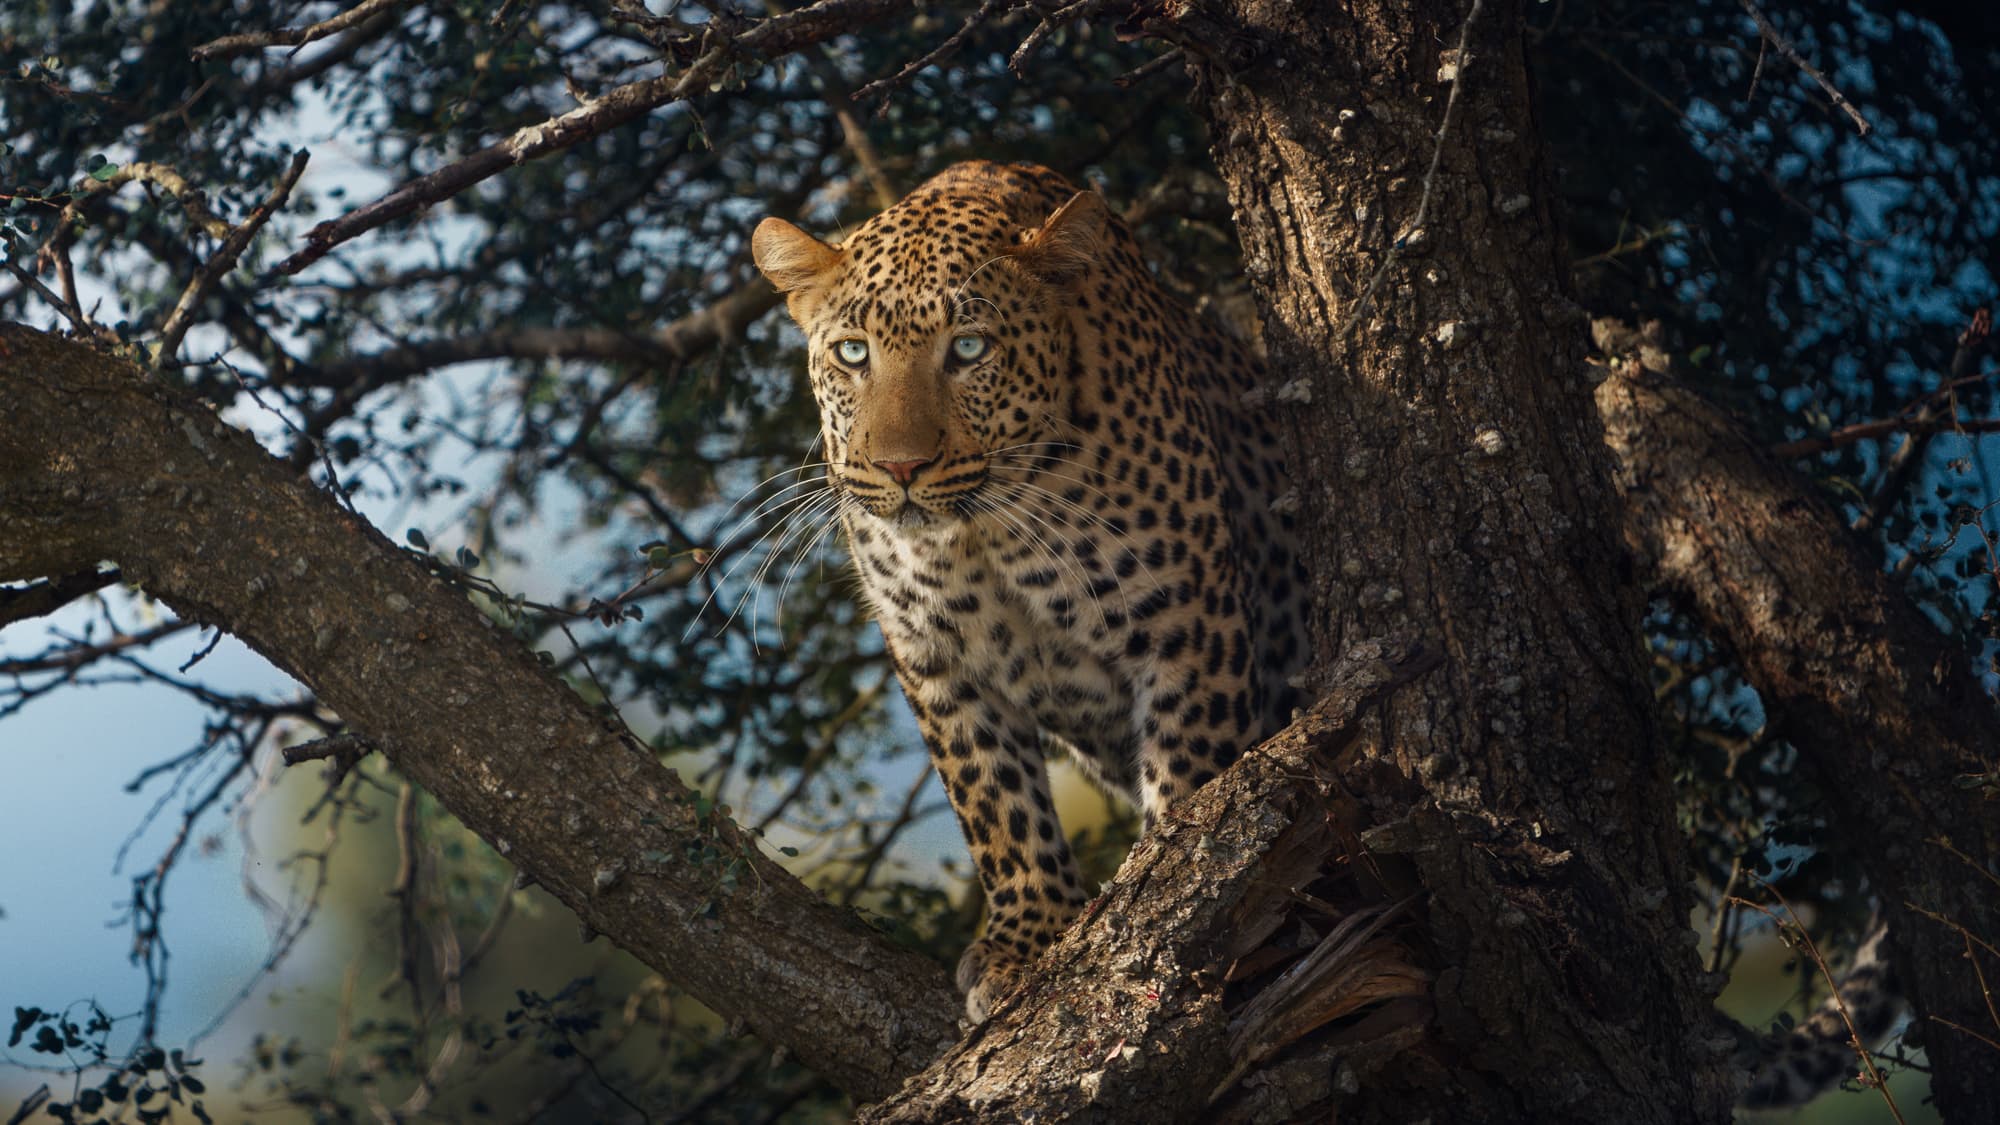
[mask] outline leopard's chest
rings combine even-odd
[[[1134,693],[1132,670],[1122,658],[1121,618],[1090,591],[1090,573],[1080,563],[1051,554],[1048,546],[970,524],[925,535],[890,535],[849,526],[850,542],[864,590],[910,688],[934,705],[981,709],[981,722],[996,723],[1023,716],[1040,728],[1074,741],[1102,746],[1128,741],[1133,729]]]

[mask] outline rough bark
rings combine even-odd
[[[1688,934],[1689,879],[1639,660],[1638,606],[1619,542],[1617,505],[1584,361],[1585,321],[1568,295],[1567,264],[1522,51],[1520,3],[1379,0],[1343,5],[1238,0],[1151,30],[1177,37],[1196,62],[1218,167],[1229,186],[1277,380],[1271,397],[1286,405],[1320,625],[1317,652],[1324,662],[1356,636],[1418,634],[1439,639],[1446,665],[1395,698],[1370,749],[1399,779],[1373,795],[1419,833],[1411,853],[1429,897],[1425,932],[1440,966],[1435,1041],[1390,1063],[1367,1099],[1341,1109],[1342,1120],[1462,1120],[1472,1105],[1483,1120],[1682,1122],[1726,1119],[1734,1078]]]
[[[1348,1093],[1369,1082],[1382,1062],[1420,1039],[1429,1020],[1428,975],[1375,926],[1396,922],[1399,906],[1383,897],[1398,877],[1374,882],[1374,906],[1332,908],[1304,891],[1349,862],[1379,877],[1385,857],[1402,846],[1396,832],[1376,832],[1364,848],[1358,835],[1368,820],[1342,775],[1358,767],[1347,750],[1363,725],[1361,712],[1434,665],[1436,658],[1370,642],[1343,657],[1319,706],[1186,801],[1135,847],[1114,883],[1041,961],[1021,992],[894,1098],[861,1115],[867,1125],[1011,1121],[1119,1122],[1137,1120],[1223,1122],[1293,1120],[1323,1112],[1344,1082]],[[1392,1002],[1348,1032],[1292,1051],[1253,1081],[1238,1082],[1270,1058],[1330,1021],[1382,1002]]]
[[[75,574],[112,559],[126,577],[185,617],[230,631],[301,682],[462,821],[601,932],[717,1010],[730,1014],[862,1100],[886,1094],[954,1038],[957,1001],[940,966],[890,943],[771,863],[724,817],[696,808],[691,793],[644,748],[601,718],[518,643],[411,557],[204,408],[108,357],[22,327],[0,325],[0,581]]]
[[[1719,410],[1627,357],[1596,392],[1628,505],[1627,533],[1652,582],[1673,592],[1734,654],[1763,699],[1771,729],[1798,748],[1801,764],[1827,796],[1835,845],[1856,853],[1889,919],[1889,954],[1920,1013],[1919,1026],[1932,1066],[1932,1093],[1948,1121],[1988,1121],[2000,1082],[2000,1053],[1974,1036],[1998,1037],[1984,983],[2000,981],[2000,962],[1959,930],[1993,943],[2000,928],[2000,820],[1982,787],[1964,783],[2000,766],[2000,715],[1982,689],[1965,650],[1949,643],[1894,586],[1829,503],[1805,480],[1753,444]]]

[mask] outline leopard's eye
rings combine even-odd
[[[842,362],[850,366],[859,367],[866,363],[869,352],[868,345],[865,341],[857,339],[847,339],[836,344],[835,353]]]
[[[988,343],[985,337],[975,334],[964,334],[954,338],[951,345],[952,355],[961,362],[972,362],[981,358],[988,350]]]

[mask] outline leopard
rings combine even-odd
[[[803,335],[831,491],[862,594],[970,850],[985,906],[985,929],[964,952],[955,975],[969,1021],[983,1023],[1090,898],[1051,797],[1049,764],[1065,753],[1088,780],[1137,807],[1145,830],[1292,717],[1309,640],[1304,627],[1308,577],[1293,516],[1296,502],[1262,361],[1239,332],[1186,306],[1151,273],[1134,234],[1100,194],[1040,165],[970,160],[947,168],[834,243],[773,215],[754,228],[751,255]]]

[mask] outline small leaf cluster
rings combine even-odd
[[[207,1125],[213,1120],[201,1101],[207,1085],[192,1072],[201,1060],[186,1058],[182,1050],[142,1044],[122,1063],[111,1065],[108,1042],[116,1021],[93,1002],[86,1002],[87,1015],[71,1015],[75,1008],[59,1012],[28,1006],[16,1006],[7,1045],[11,1048],[26,1044],[29,1050],[63,1059],[72,1067],[77,1081],[70,1101],[47,1103],[42,1110],[49,1116],[68,1125],[84,1125],[125,1119],[128,1106],[132,1120],[148,1125],[174,1120],[177,1109],[184,1107],[192,1118]],[[110,1072],[92,1085],[82,1084],[85,1073],[107,1067]]]

